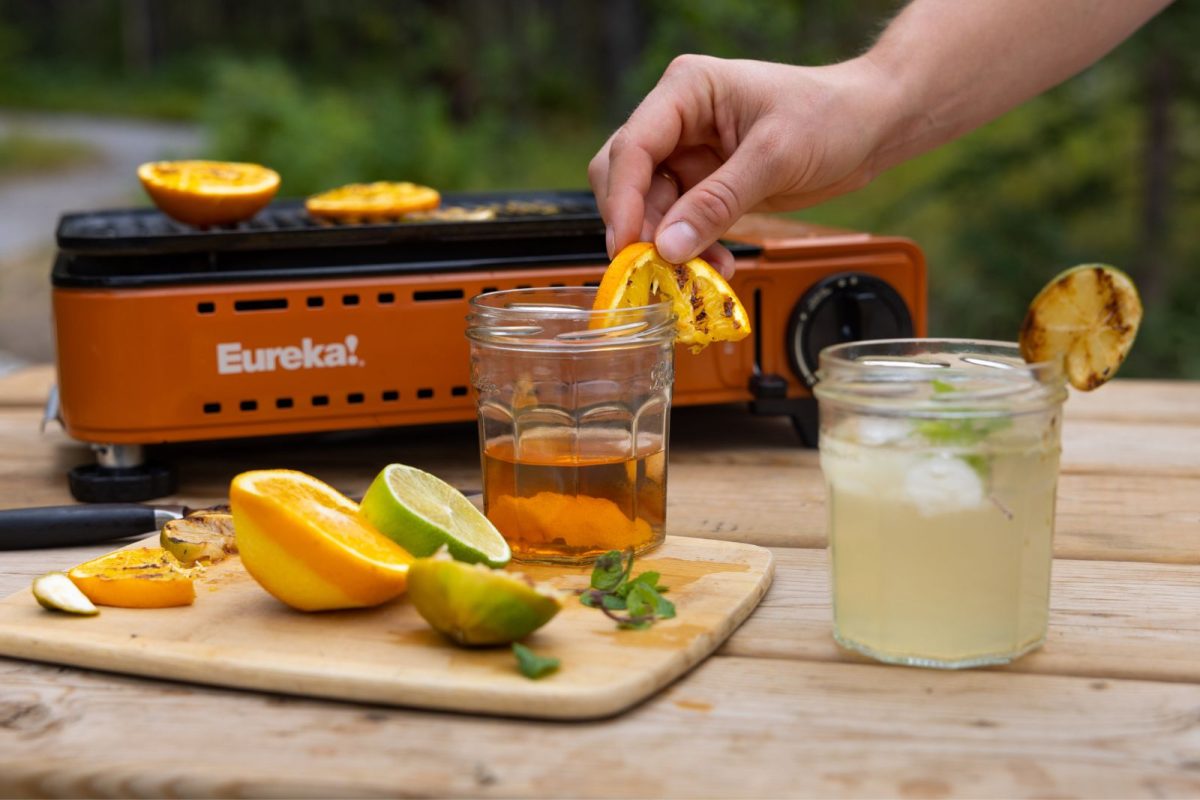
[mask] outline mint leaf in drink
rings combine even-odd
[[[512,650],[517,660],[518,668],[522,675],[530,679],[539,679],[557,670],[562,662],[557,658],[539,656],[529,648],[515,641],[512,645]]]
[[[968,418],[921,420],[916,425],[916,431],[934,445],[949,446],[968,446],[978,443],[992,433],[1011,426],[1012,422],[1010,418]]]
[[[957,391],[957,388],[952,383],[938,379],[933,379],[930,383],[935,394],[943,394]]]

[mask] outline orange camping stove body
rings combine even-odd
[[[604,271],[603,230],[597,217],[586,235],[595,246],[573,247],[569,258],[542,252],[534,263],[473,268],[460,257],[452,270],[413,268],[389,271],[377,245],[371,247],[372,270],[363,269],[356,249],[328,249],[320,276],[288,268],[286,250],[271,252],[270,268],[216,273],[211,281],[203,268],[190,270],[186,282],[141,281],[147,256],[130,253],[123,257],[137,264],[118,280],[93,280],[103,264],[121,263],[122,255],[58,257],[53,298],[57,340],[60,417],[70,437],[99,445],[134,445],[471,420],[475,417],[465,326],[469,298],[482,292],[532,285],[595,284]],[[678,405],[748,401],[767,413],[799,413],[797,403],[809,402],[818,346],[840,340],[925,334],[926,273],[922,252],[908,240],[818,228],[779,218],[747,217],[729,235],[738,263],[732,284],[753,319],[754,335],[738,343],[717,343],[697,355],[681,349],[677,355],[673,402]],[[157,260],[196,259],[196,253],[159,255]],[[347,268],[329,269],[330,259],[345,258]],[[71,269],[86,278],[72,281]]]

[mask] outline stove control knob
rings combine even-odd
[[[792,310],[787,335],[786,347],[794,372],[810,388],[817,383],[818,353],[826,346],[844,342],[873,339],[904,338],[913,336],[912,317],[904,300],[892,286],[880,278],[862,273],[839,273],[823,279],[808,290]]]

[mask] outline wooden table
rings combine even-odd
[[[838,650],[831,639],[822,486],[815,453],[798,447],[788,421],[751,416],[740,408],[678,409],[673,422],[669,527],[671,533],[743,540],[774,548],[777,580],[760,608],[716,655],[658,696],[612,721],[570,724],[473,717],[300,699],[145,680],[0,659],[0,795],[130,795],[807,796],[1200,796],[1200,384],[1119,381],[1090,396],[1075,395],[1067,405],[1049,641],[1042,650],[1007,668],[949,673],[875,665]],[[474,428],[463,424],[377,434],[172,448],[166,455],[182,465],[182,499],[203,504],[220,500],[231,474],[248,467],[286,466],[309,470],[349,492],[361,492],[381,465],[395,459],[430,469],[461,486],[479,485]],[[39,413],[51,373],[39,368],[0,379],[0,507],[65,502],[64,472],[89,454],[58,433],[38,434]],[[111,547],[0,553],[0,593],[22,590],[36,574],[76,563]]]

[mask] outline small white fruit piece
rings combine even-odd
[[[47,609],[78,615],[89,616],[97,615],[99,611],[89,598],[75,585],[64,572],[51,572],[36,578],[32,585],[32,592],[38,603]]]
[[[1023,358],[1030,363],[1063,360],[1067,379],[1077,389],[1090,392],[1113,377],[1132,346],[1143,315],[1142,305],[1136,288],[1127,274],[1109,265],[1090,264],[1077,266],[1058,275],[1040,291],[1031,303],[1020,330],[1019,342]]]

